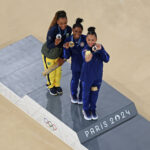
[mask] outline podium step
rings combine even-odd
[[[71,72],[69,63],[65,63],[62,67],[62,74],[61,85],[63,89],[63,96],[51,96],[48,91],[45,85],[47,80],[42,76],[42,71],[44,70],[40,51],[42,46],[42,43],[32,36],[29,36],[7,47],[0,50],[0,57],[2,58],[0,62],[0,66],[1,70],[0,75],[0,82],[13,91],[17,95],[21,97],[28,96],[60,120],[70,128],[76,132],[81,143],[90,150],[127,150],[142,150],[140,149],[149,150],[150,148],[150,125],[149,121],[148,121],[138,114],[135,106],[133,102],[110,85],[103,80],[102,84],[97,103],[97,112],[100,118],[96,121],[88,121],[84,120],[82,112],[82,105],[72,104],[70,98],[70,88]]]

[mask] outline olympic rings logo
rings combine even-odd
[[[44,118],[44,123],[45,121],[46,125],[52,129],[54,130],[52,131],[56,131],[57,129],[56,125],[54,124],[46,118]]]

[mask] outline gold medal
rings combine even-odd
[[[74,47],[74,42],[72,41],[69,42],[69,47],[72,47],[70,48]]]
[[[86,57],[87,56],[91,54],[91,51],[87,50],[85,53]]]

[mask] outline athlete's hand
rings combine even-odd
[[[91,61],[91,60],[93,56],[93,55],[90,51],[86,51],[85,54],[85,61],[87,62]]]
[[[102,48],[101,44],[96,43],[97,50],[101,50]]]
[[[57,60],[58,66],[64,65],[62,64],[67,60],[65,59],[60,58]]]
[[[55,39],[55,44],[56,46],[60,44],[61,40],[62,39]]]
[[[69,49],[69,42],[66,42],[63,46],[64,48]]]

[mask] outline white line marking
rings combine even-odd
[[[81,144],[75,131],[70,128],[66,125],[60,120],[53,115],[41,106],[33,100],[33,99],[26,95],[22,98],[17,95],[3,84],[1,82],[0,84],[0,94],[7,98],[10,102],[16,105],[17,107],[23,111],[33,119],[43,126],[45,128],[50,132],[59,138],[68,145],[72,148],[76,150],[86,150],[88,149]],[[56,125],[57,129],[56,131],[52,130],[49,126],[48,127],[44,121],[44,118],[46,118]]]

